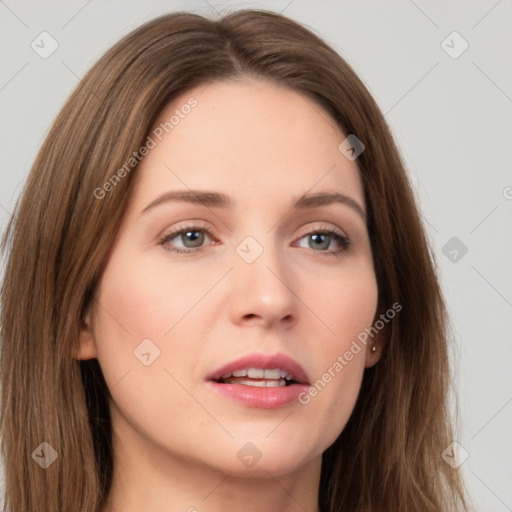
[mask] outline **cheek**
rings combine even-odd
[[[342,278],[323,288],[324,294],[315,293],[310,296],[320,316],[326,327],[319,341],[320,347],[309,347],[309,351],[315,362],[316,373],[312,376],[313,382],[308,392],[301,397],[301,402],[310,417],[316,418],[316,423],[311,422],[312,438],[318,439],[321,444],[318,449],[326,449],[339,435],[345,426],[354,408],[359,392],[364,371],[366,348],[365,340],[369,345],[372,338],[367,336],[366,330],[372,326],[377,307],[378,291],[375,277],[372,266],[364,265],[344,274]]]
[[[142,385],[144,380],[151,389],[169,388],[169,376],[165,374],[164,368],[172,368],[179,362],[184,371],[190,372],[195,360],[194,354],[200,349],[196,327],[189,322],[202,311],[198,302],[213,284],[213,276],[204,271],[206,282],[184,273],[165,268],[165,276],[157,265],[144,265],[118,247],[105,269],[97,289],[97,305],[94,330],[99,362],[108,385],[113,386],[122,379]],[[163,376],[164,383],[156,382]],[[173,343],[178,338],[180,343]]]
[[[206,269],[199,272],[184,272],[182,268],[141,262],[140,258],[125,256],[110,260],[98,288],[98,301],[102,307],[98,310],[100,318],[96,324],[98,328],[97,335],[108,330],[112,336],[98,336],[111,343],[118,339],[132,348],[145,339],[159,340],[161,345],[167,343],[175,331],[180,329],[182,321],[186,323],[189,312],[201,309],[200,301],[208,292],[218,279],[218,275]]]
[[[317,325],[322,328],[322,352],[324,365],[326,360],[346,350],[354,338],[371,325],[376,312],[378,299],[378,289],[371,258],[355,258],[341,264],[339,271],[327,273],[322,275],[317,272],[307,272],[302,280],[301,295],[306,298],[306,302],[312,312],[318,319]]]
[[[191,432],[201,428],[202,411],[186,391],[188,385],[184,377],[193,373],[201,347],[200,342],[202,337],[197,335],[197,319],[194,315],[201,314],[201,308],[194,306],[214,283],[191,279],[189,274],[167,270],[165,276],[154,266],[145,266],[124,257],[111,260],[107,266],[97,289],[98,306],[94,324],[94,334],[98,351],[98,360],[113,400],[113,419],[118,414],[117,424],[124,428],[129,424],[144,436],[163,446],[173,446],[173,438],[180,437],[180,429],[172,425],[188,424]],[[195,437],[202,437],[199,431]]]

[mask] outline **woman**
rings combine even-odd
[[[6,502],[11,511],[252,511],[453,511],[466,504],[461,476],[440,455],[454,441],[446,401],[449,385],[445,309],[414,199],[394,142],[376,103],[345,61],[311,32],[279,14],[245,10],[214,21],[185,12],[154,19],[125,37],[101,58],[76,89],[57,118],[37,158],[3,244],[10,253],[2,293],[2,439],[6,468]]]

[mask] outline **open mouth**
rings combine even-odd
[[[205,380],[208,386],[216,393],[232,401],[247,407],[266,409],[275,409],[292,405],[298,403],[298,395],[306,390],[309,385],[309,379],[303,367],[290,357],[284,354],[274,354],[270,355],[255,352],[243,356],[226,364],[206,375]]]
[[[245,368],[226,373],[219,379],[214,381],[221,384],[234,384],[257,387],[284,387],[299,383],[292,374],[285,370],[278,368],[273,369],[251,368]]]

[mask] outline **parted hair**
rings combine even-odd
[[[239,10],[213,20],[187,11],[165,15],[148,22],[126,35],[99,59],[74,90],[56,118],[36,158],[4,236],[2,247],[7,259],[1,293],[1,443],[6,475],[5,508],[11,512],[98,512],[108,496],[114,471],[107,387],[97,360],[77,360],[80,323],[93,297],[100,270],[120,225],[131,192],[136,166],[100,200],[94,194],[121,168],[126,160],[143,145],[163,108],[176,96],[196,86],[215,81],[255,76],[278,83],[309,98],[329,114],[344,134],[355,134],[366,147],[356,161],[364,188],[369,233],[381,305],[401,304],[403,309],[389,324],[381,360],[364,372],[361,390],[351,417],[336,441],[323,454],[318,506],[325,512],[452,512],[466,505],[466,492],[459,471],[443,461],[442,452],[454,439],[454,420],[449,408],[450,385],[448,320],[434,262],[402,159],[381,111],[360,78],[335,50],[309,29],[282,15],[262,10]],[[45,441],[59,454],[55,462],[45,469],[34,461],[33,451]]]

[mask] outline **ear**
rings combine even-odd
[[[89,310],[81,321],[79,339],[79,349],[77,354],[76,359],[83,360],[92,359],[97,357],[96,343],[95,342],[91,319],[91,314]]]
[[[387,323],[380,319],[385,315],[377,313],[374,320],[372,327],[369,329],[370,335],[367,340],[365,359],[365,369],[374,366],[380,359],[388,338],[389,332],[389,328]],[[381,326],[380,330],[377,326]],[[373,334],[374,330],[377,333]]]

